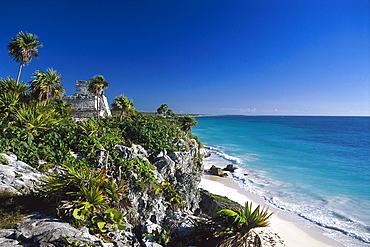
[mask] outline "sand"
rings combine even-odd
[[[325,247],[332,246],[339,247],[343,245],[325,236],[320,228],[313,225],[305,224],[299,224],[290,220],[293,215],[266,204],[266,203],[262,198],[247,191],[239,187],[239,185],[231,178],[222,178],[217,176],[204,174],[200,183],[200,187],[214,194],[228,197],[228,198],[237,202],[244,206],[246,201],[252,201],[254,205],[268,206],[270,211],[274,213],[270,221],[271,223],[267,230],[277,234],[284,242],[285,246],[290,247]]]

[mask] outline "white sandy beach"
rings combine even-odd
[[[269,211],[275,212],[270,220],[271,224],[268,228],[273,232],[278,234],[283,239],[286,246],[289,247],[324,247],[333,246],[338,247],[343,245],[323,235],[321,230],[317,227],[307,227],[288,220],[283,216],[288,214],[279,209],[269,206]],[[230,178],[223,178],[205,174],[201,180],[200,187],[214,194],[228,197],[228,198],[237,202],[244,206],[246,201],[252,201],[254,206],[258,204],[262,206],[265,205],[264,200],[258,196],[251,193],[239,187],[239,185]]]

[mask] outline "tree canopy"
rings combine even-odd
[[[38,40],[39,37],[36,35],[31,33],[20,31],[17,35],[16,37],[12,37],[12,40],[8,43],[7,47],[9,51],[9,57],[10,55],[13,59],[13,60],[21,64],[18,71],[17,80],[15,81],[19,82],[21,72],[22,68],[24,65],[28,65],[31,61],[33,57],[38,58],[39,58],[38,49],[38,48],[44,46]]]
[[[30,90],[34,98],[39,101],[49,101],[52,99],[60,97],[65,91],[63,87],[61,86],[62,80],[61,74],[59,73],[55,70],[51,68],[48,68],[45,72],[37,70],[33,75],[34,79],[30,82],[31,86],[30,85]]]

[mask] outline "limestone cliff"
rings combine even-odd
[[[121,158],[128,161],[137,157],[148,160],[156,168],[154,172],[158,182],[169,182],[181,197],[181,203],[175,204],[171,202],[171,198],[166,198],[153,192],[153,188],[140,188],[133,183],[129,184],[128,196],[129,202],[126,211],[126,229],[109,233],[111,243],[106,243],[89,234],[86,229],[75,229],[65,222],[40,213],[34,213],[18,224],[16,229],[0,230],[0,246],[7,246],[62,246],[61,241],[78,241],[83,246],[161,246],[152,238],[147,235],[165,231],[173,243],[168,246],[176,246],[176,242],[191,232],[197,219],[197,215],[200,211],[199,205],[200,197],[198,186],[203,170],[201,153],[204,153],[195,140],[189,140],[186,151],[168,152],[164,151],[154,157],[146,150],[140,146],[134,146],[130,147],[118,145],[116,147]],[[33,191],[38,183],[42,183],[42,174],[19,160],[13,155],[1,154],[7,161],[0,165],[1,188],[13,191]],[[114,166],[100,162],[100,166],[105,166],[107,173],[118,174]],[[137,175],[133,172],[128,175],[135,179]],[[61,229],[56,231],[53,229]]]

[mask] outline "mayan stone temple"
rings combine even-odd
[[[111,114],[106,96],[103,95],[99,97],[94,95],[88,91],[88,81],[80,80],[76,80],[76,93],[70,96],[65,96],[63,97],[66,102],[70,104],[73,109],[72,118],[75,120],[86,120],[89,118],[97,115],[98,108],[99,106],[99,116],[103,117],[112,115]]]

